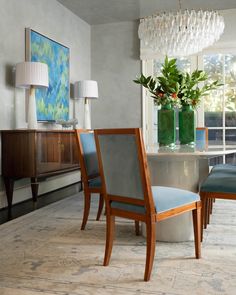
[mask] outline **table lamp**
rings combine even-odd
[[[97,99],[98,97],[98,86],[96,81],[90,80],[85,80],[83,81],[79,81],[75,82],[74,87],[74,97],[77,98],[85,98],[84,113],[84,128],[87,129],[91,129],[91,119],[90,114],[89,99]]]
[[[16,87],[28,89],[30,90],[28,105],[27,115],[28,121],[28,129],[37,129],[37,114],[36,109],[35,88],[48,87],[49,83],[48,72],[48,68],[47,64],[38,62],[22,62],[17,64],[16,65]]]

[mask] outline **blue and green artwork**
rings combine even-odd
[[[37,119],[39,121],[53,121],[61,119],[68,120],[69,114],[69,48],[66,47],[30,29],[30,55],[31,61],[40,62],[46,63],[48,65],[49,77],[49,87],[46,89],[36,89],[36,93]]]

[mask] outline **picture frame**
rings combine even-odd
[[[70,52],[69,48],[56,41],[53,40],[27,27],[25,31],[26,35],[26,61],[39,62],[45,63],[48,65],[49,79],[49,87],[46,89],[36,89],[35,93],[37,116],[37,121],[52,121],[63,120],[67,121],[69,118],[69,109],[70,87],[70,81],[69,77],[70,69]]]

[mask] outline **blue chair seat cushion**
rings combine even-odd
[[[231,193],[236,193],[236,174],[233,173],[229,171],[223,171],[217,170],[219,171],[212,171],[208,176],[201,186],[200,190],[203,192],[212,192]]]
[[[200,200],[200,199],[199,195],[190,191],[175,188],[158,186],[152,186],[153,200],[154,200],[155,208],[157,213],[161,213],[182,206],[187,205]],[[127,204],[120,202],[114,202],[114,200],[111,204],[111,207],[114,208],[132,212],[144,214],[145,212],[145,207],[136,205]]]
[[[95,177],[97,178],[90,179],[88,182],[89,187],[92,188],[100,188],[102,185],[101,178],[99,177]]]

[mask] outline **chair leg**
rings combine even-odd
[[[154,222],[151,219],[147,221],[146,226],[146,241],[147,245],[146,252],[146,263],[145,268],[144,281],[149,281],[150,279],[155,254],[156,238],[156,223]]]
[[[201,243],[203,240],[203,234],[204,224],[206,216],[205,217],[206,204],[206,200],[204,197],[202,200],[202,206],[201,221]]]
[[[201,207],[198,208],[192,211],[193,221],[194,233],[195,251],[195,255],[197,259],[201,258],[201,228],[202,230],[201,223]]]
[[[139,236],[140,234],[140,230],[139,221],[136,221],[135,219],[135,232],[136,236]]]
[[[89,192],[85,191],[84,192],[84,208],[83,219],[81,227],[81,230],[84,230],[88,219],[90,208],[91,194]]]
[[[209,223],[210,225],[210,221],[211,209],[211,198],[208,198],[207,201],[207,219],[206,228]]]
[[[110,260],[113,244],[115,228],[115,216],[111,216],[109,212],[109,215],[107,212],[106,219],[106,243],[105,250],[104,261],[103,265],[106,266],[108,265]]]
[[[210,224],[211,214],[212,216],[213,203],[213,199],[212,198],[208,198],[208,216],[207,225]]]
[[[201,243],[203,240],[203,231],[206,218],[206,204],[207,200],[205,196],[204,197],[204,193],[200,193],[202,206],[201,213]]]
[[[99,199],[99,204],[96,220],[98,221],[99,220],[103,209],[104,203],[104,198],[102,194],[100,194]]]
[[[213,198],[211,198],[210,201],[210,206],[211,204],[210,209],[210,213],[212,216],[213,210]]]
[[[209,221],[209,214],[208,216],[209,210],[208,211],[209,205],[209,198],[205,197],[205,201],[204,216],[204,229],[206,229]]]

